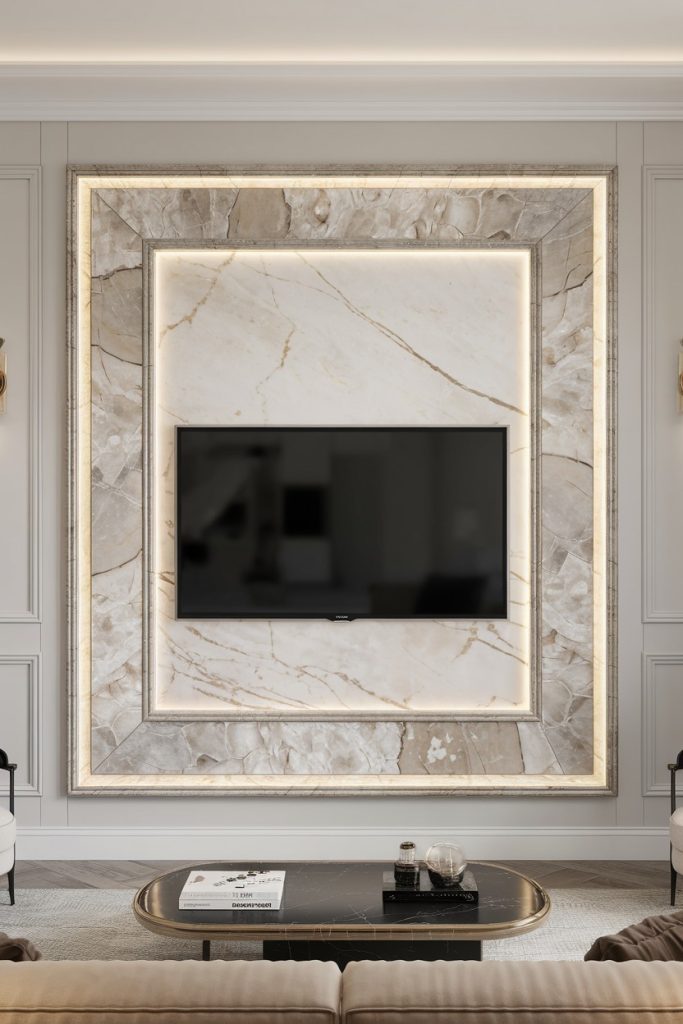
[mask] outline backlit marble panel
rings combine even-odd
[[[71,448],[73,475],[70,528],[72,792],[403,792],[608,791],[612,790],[611,523],[611,175],[603,172],[454,172],[447,175],[335,176],[126,174],[88,170],[73,174]],[[523,439],[516,456],[528,468],[530,393],[537,395],[541,435],[530,473],[539,472],[540,489],[529,532],[540,539],[540,574],[534,578],[522,543],[521,506],[513,504],[513,614],[506,624],[416,623],[291,624],[222,623],[189,637],[169,613],[173,584],[169,432],[175,422],[362,422],[383,423],[504,422]],[[518,357],[529,300],[519,268],[526,255],[500,248],[521,246],[535,258],[542,288],[530,298],[541,332],[539,373]],[[532,612],[540,612],[540,717],[520,713],[528,704],[529,593],[536,585]],[[359,248],[380,244],[401,252],[363,252],[367,267],[394,259],[412,273],[360,276],[353,268]],[[149,270],[162,266],[160,318],[149,315]],[[502,325],[506,311],[516,321],[513,373]],[[336,718],[350,702],[357,721],[310,721],[311,714]],[[480,707],[486,672],[497,673],[488,707]],[[444,262],[430,277],[416,268],[420,259]],[[195,650],[201,678],[193,678],[186,652]],[[301,701],[298,712],[289,708],[292,680]],[[156,528],[157,549],[150,551],[148,524]],[[146,462],[147,441],[158,457]],[[498,260],[494,283],[485,279]]]
[[[306,711],[352,715],[371,711],[400,718],[410,713],[525,710],[529,707],[530,451],[529,254],[524,251],[340,251],[336,250],[156,252],[155,297],[155,508],[155,657],[152,706],[155,710],[301,715]],[[408,622],[358,620],[350,624],[311,620],[188,621],[175,618],[175,426],[180,424],[293,425],[505,425],[509,431],[509,527],[510,615],[507,621]]]

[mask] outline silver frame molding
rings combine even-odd
[[[616,793],[616,561],[615,418],[616,382],[615,308],[616,272],[616,172],[614,168],[572,167],[322,168],[262,167],[256,168],[127,166],[123,167],[77,167],[69,170],[68,234],[69,435],[68,560],[69,793],[88,795],[226,795],[438,795],[527,794],[610,795]],[[508,188],[549,188],[604,189],[604,294],[600,294],[606,335],[603,346],[604,420],[600,427],[604,449],[601,491],[604,495],[604,535],[599,540],[600,566],[593,570],[605,599],[594,599],[594,624],[604,631],[603,647],[593,660],[604,676],[603,689],[593,709],[593,774],[447,776],[443,775],[212,776],[175,773],[149,775],[141,771],[121,774],[98,773],[90,763],[90,643],[89,592],[84,592],[81,561],[90,537],[90,497],[82,504],[82,466],[90,464],[89,433],[90,402],[81,387],[80,325],[89,301],[80,272],[91,225],[80,222],[80,188],[124,187],[134,197],[136,178],[158,181],[158,187],[173,188],[173,179],[213,179],[192,187],[236,187],[232,178],[252,178],[257,188],[262,177],[296,179],[296,186],[284,181],[282,187],[317,188],[319,179],[368,179],[393,177],[396,189],[401,187],[400,179],[449,178],[455,188],[459,178],[508,181]],[[533,424],[540,421],[542,373],[532,371],[532,482],[538,500],[532,500],[532,621],[541,615],[540,589],[541,477],[540,441]],[[282,241],[203,242],[181,239],[143,239],[144,351],[149,352],[152,253],[157,249],[263,247],[283,246]],[[523,248],[532,252],[532,353],[536,350],[541,330],[541,289],[534,282],[543,275],[538,240],[490,241],[435,243],[442,248]],[[149,553],[153,527],[150,485],[150,445],[145,443],[143,532],[145,557],[143,593],[147,594],[151,575]],[[540,676],[540,621],[532,632],[532,677],[530,714],[516,714],[513,719],[542,727],[541,695],[535,698],[534,671]],[[431,244],[400,239],[326,242],[333,248],[388,248],[427,247]],[[153,402],[150,398],[149,356],[143,366],[143,435],[149,438],[153,423]],[[510,715],[403,715],[404,720],[510,721]],[[143,674],[148,681],[153,628],[148,598],[143,613]],[[179,721],[228,721],[231,715],[181,713]],[[143,687],[143,721],[158,719]],[[387,720],[390,715],[353,714],[353,721]],[[297,715],[297,720],[335,720],[335,715]],[[290,248],[302,249],[307,243],[293,239],[283,243]],[[252,715],[254,722],[283,716]],[[161,717],[172,729],[176,715]],[[461,187],[495,188],[485,183]],[[524,186],[511,182],[531,178]],[[568,214],[563,209],[557,223]]]
[[[538,511],[540,500],[540,399],[541,319],[539,307],[540,258],[537,245],[517,242],[455,242],[396,240],[345,243],[336,241],[194,241],[144,240],[143,245],[143,583],[143,720],[148,721],[389,721],[424,721],[539,721],[541,702],[541,607],[537,597],[541,589],[541,526]],[[397,251],[514,251],[528,253],[530,258],[530,344],[529,348],[530,404],[530,580],[529,709],[485,712],[453,708],[411,712],[409,717],[403,710],[359,711],[261,711],[248,714],[237,711],[160,711],[154,705],[154,643],[156,635],[153,606],[155,509],[153,444],[156,404],[152,355],[154,347],[154,256],[159,251],[243,250],[264,249],[304,251],[308,250]]]

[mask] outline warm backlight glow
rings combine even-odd
[[[305,175],[297,172],[269,173],[185,174],[144,173],[84,174],[77,178],[77,246],[74,285],[76,290],[75,365],[76,479],[74,483],[75,538],[72,550],[76,563],[74,690],[76,697],[74,709],[76,774],[75,789],[102,791],[150,790],[260,792],[286,791],[403,792],[506,790],[529,791],[602,790],[608,783],[609,688],[609,525],[611,455],[610,450],[610,335],[608,235],[608,176],[598,173],[577,174],[473,172],[420,175],[416,172],[375,174],[359,173]],[[93,189],[99,189],[270,188],[356,189],[360,188],[455,189],[591,189],[593,194],[594,218],[593,332],[594,336],[594,458],[593,519],[594,526],[593,625],[594,766],[592,775],[539,774],[535,775],[304,775],[95,774],[96,765],[91,765],[91,437],[91,344],[90,325],[91,265],[91,198]],[[385,251],[362,255],[370,258],[401,259],[406,251]],[[533,325],[527,321],[523,335],[528,343],[519,357],[530,366],[529,339]],[[487,259],[487,253],[469,251],[466,258]],[[528,474],[519,490],[529,493],[530,478]],[[430,251],[415,249],[421,259],[430,257]],[[358,258],[359,252],[348,250],[348,259]],[[530,277],[526,276],[525,289],[529,295]]]

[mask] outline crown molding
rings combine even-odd
[[[583,120],[683,120],[683,63],[388,63],[153,63],[0,63],[0,121],[43,120],[340,121]]]

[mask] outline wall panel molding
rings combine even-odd
[[[657,605],[656,589],[657,501],[657,481],[655,455],[657,441],[655,419],[658,406],[655,375],[657,314],[655,287],[657,237],[656,232],[656,198],[657,182],[664,180],[683,180],[683,166],[651,166],[644,167],[643,174],[643,390],[642,396],[643,416],[643,530],[642,545],[643,623],[683,623],[683,608],[664,608]],[[672,401],[674,382],[674,369],[672,365]]]
[[[15,789],[17,797],[40,797],[42,793],[42,762],[41,743],[42,699],[40,654],[9,655],[0,655],[0,674],[5,666],[26,666],[28,670],[28,722],[27,720],[29,757],[28,768],[28,783],[16,783]],[[0,794],[8,794],[8,785],[3,781],[0,790]],[[11,759],[15,759],[10,747],[7,752]],[[3,736],[3,741],[6,745],[9,741]]]
[[[663,766],[674,760],[679,750],[683,748],[683,732],[678,747],[665,752],[657,750],[656,734],[657,722],[657,671],[659,666],[680,666],[681,697],[678,707],[683,706],[683,653],[671,654],[651,654],[645,653],[642,660],[642,794],[646,797],[655,796],[659,797],[668,796],[670,792],[668,777],[662,782],[657,782],[657,775],[662,776]],[[677,788],[679,795],[683,795],[683,782]]]
[[[32,623],[41,621],[41,480],[40,465],[41,407],[41,332],[42,316],[41,261],[42,257],[41,234],[41,167],[32,165],[0,165],[0,180],[27,180],[29,187],[29,304],[28,370],[29,396],[28,422],[29,426],[29,465],[28,469],[29,487],[29,540],[27,572],[29,601],[27,609],[0,610],[0,623]],[[10,387],[7,401],[11,400],[11,366],[10,362]],[[7,359],[12,360],[11,345]]]

